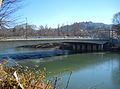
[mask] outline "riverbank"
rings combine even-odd
[[[45,68],[43,71],[39,71],[39,70],[35,72],[31,71],[28,67],[24,68],[18,64],[15,63],[15,66],[7,66],[8,62],[7,60],[2,60],[4,61],[0,62],[0,89],[39,89],[37,88],[42,89],[53,89],[51,85],[51,82],[49,81],[46,83],[44,82],[45,80],[48,81],[44,78],[46,77],[46,73]]]
[[[110,50],[112,52],[120,52],[120,46],[112,46]]]

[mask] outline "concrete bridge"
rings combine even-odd
[[[8,39],[0,39],[0,50],[3,50],[8,48],[19,47],[17,46],[31,45],[45,43],[61,43],[59,42],[65,43],[69,43],[73,44],[73,49],[81,49],[83,50],[87,48],[87,50],[95,49],[98,50],[102,50],[104,45],[105,44],[109,42],[109,39],[92,38],[87,38],[71,37],[63,37],[59,38],[31,38],[23,39],[21,38],[17,39],[19,38],[15,39],[10,39],[12,38]]]

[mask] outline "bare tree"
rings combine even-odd
[[[20,4],[21,0],[2,0],[2,3],[0,9],[0,27],[3,27],[8,26],[17,19],[15,18],[16,17],[12,18],[12,14],[16,12],[16,11],[22,7],[20,5],[22,4]]]
[[[119,39],[120,37],[120,12],[119,12],[115,14],[113,18],[113,24],[112,28],[117,34]]]

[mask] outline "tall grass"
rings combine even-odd
[[[41,71],[40,70],[35,72],[34,72],[28,69],[30,68],[26,67],[23,67],[19,65],[16,63],[15,62],[15,66],[7,66],[8,61],[6,60],[2,60],[4,61],[0,62],[0,89],[52,89],[51,85],[51,81],[47,81],[47,83],[45,83],[46,77],[45,79],[46,74],[46,70],[45,69]]]

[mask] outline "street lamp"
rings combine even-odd
[[[26,24],[25,33],[25,37],[27,40],[27,17],[26,19]]]
[[[60,27],[58,23],[58,29],[57,27],[58,31],[58,36],[60,36]]]

